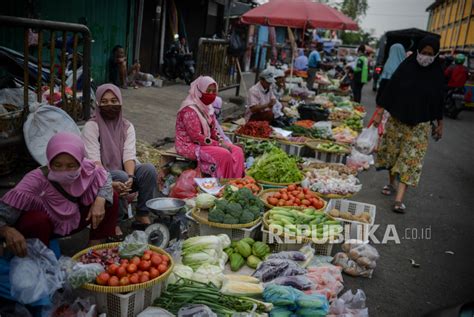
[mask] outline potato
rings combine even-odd
[[[350,258],[354,260],[358,259],[360,257],[360,253],[355,249],[351,249],[353,250],[350,250],[349,254],[349,258]]]
[[[369,265],[370,265],[372,261],[369,258],[365,257],[359,257],[356,261],[360,266],[365,267],[369,267]]]
[[[352,218],[352,214],[348,212],[342,212],[341,210],[340,215],[340,217],[344,219],[350,220]]]
[[[339,210],[335,209],[332,209],[329,213],[329,215],[333,217],[338,217],[336,218],[340,217],[340,213]]]

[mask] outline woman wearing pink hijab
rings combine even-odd
[[[85,151],[84,144],[79,136],[71,133],[58,133],[48,142],[46,153],[48,161],[48,166],[38,168],[26,174],[17,186],[5,194],[0,201],[0,236],[5,239],[7,248],[18,256],[26,256],[26,238],[39,238],[47,247],[51,238],[58,236],[66,236],[79,231],[91,223],[90,244],[96,244],[105,239],[115,235],[115,226],[118,214],[118,196],[113,194],[111,176],[104,168],[97,166],[91,161],[85,158]]]
[[[178,112],[176,123],[176,135],[175,146],[178,154],[192,160],[196,160],[198,163],[202,172],[216,178],[239,178],[243,176],[244,172],[244,155],[242,149],[224,140],[217,130],[217,122],[212,105],[216,98],[218,89],[217,83],[211,77],[205,76],[199,76],[191,85],[188,96],[183,102]]]
[[[119,88],[112,84],[105,84],[98,87],[96,93],[97,106],[94,117],[85,124],[82,134],[85,145],[87,157],[110,172],[112,176],[114,190],[121,196],[120,203],[120,217],[126,215],[127,206],[125,198],[129,193],[138,192],[138,199],[135,217],[137,221],[133,226],[142,228],[146,225],[150,224],[149,213],[146,202],[154,197],[157,184],[157,175],[155,167],[150,163],[141,164],[137,163],[135,130],[133,125],[127,120],[122,117],[122,96]],[[120,230],[117,228],[118,235]]]

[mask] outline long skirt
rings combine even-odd
[[[376,166],[377,169],[385,169],[389,170],[391,174],[397,176],[401,182],[411,186],[417,186],[420,178],[423,165],[423,160],[428,147],[430,131],[430,126],[429,122],[425,122],[412,126],[404,124],[394,117],[390,117],[387,122],[385,132],[380,146],[377,153]]]
[[[239,178],[244,176],[244,153],[240,147],[228,143],[227,145],[231,148],[231,151],[217,146],[201,146],[198,152],[198,160],[200,168],[202,172],[217,178]]]

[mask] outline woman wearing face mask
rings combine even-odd
[[[217,84],[211,77],[205,76],[199,76],[191,85],[188,96],[183,102],[178,112],[176,123],[176,134],[175,147],[178,154],[192,160],[196,160],[202,172],[211,176],[221,178],[239,178],[243,176],[244,172],[244,157],[242,149],[227,142],[221,137],[217,129],[217,123],[212,104],[216,98],[218,89]]]
[[[417,52],[406,59],[400,64],[380,97],[380,107],[379,114],[373,122],[379,125],[384,109],[388,111],[391,116],[386,123],[386,130],[377,154],[376,167],[380,169],[389,169],[389,184],[383,188],[382,194],[391,195],[395,190],[395,181],[399,180],[393,211],[398,212],[405,212],[405,207],[403,199],[408,186],[416,186],[419,181],[431,129],[430,122],[437,121],[437,126],[432,130],[433,137],[437,140],[442,137],[443,125],[444,76],[438,59],[439,45],[439,40],[433,36],[428,36],[420,41]]]
[[[79,231],[91,223],[90,244],[96,244],[107,238],[115,235],[115,226],[118,214],[118,196],[113,194],[111,176],[104,168],[97,166],[91,161],[85,158],[85,151],[84,144],[79,136],[69,133],[58,133],[48,142],[46,154],[48,161],[48,166],[38,168],[26,174],[17,186],[5,194],[0,201],[0,236],[5,239],[7,249],[17,256],[24,257],[27,251],[25,238],[38,238],[48,247],[51,238],[69,235]]]
[[[136,139],[134,126],[127,120],[122,117],[122,96],[119,88],[112,84],[105,84],[98,87],[96,97],[98,103],[94,117],[85,124],[82,134],[86,149],[87,157],[98,165],[103,167],[111,173],[113,181],[113,189],[121,196],[120,203],[120,217],[126,215],[127,206],[125,198],[129,193],[138,192],[138,199],[134,227],[141,230],[146,225],[150,224],[149,213],[146,202],[154,197],[157,181],[157,175],[155,167],[151,164],[137,164],[136,159]],[[117,226],[117,234],[121,233]]]

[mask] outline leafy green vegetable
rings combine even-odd
[[[275,148],[256,159],[253,165],[248,172],[249,175],[260,181],[265,181],[277,183],[289,183],[300,182],[303,178],[303,174],[298,168],[296,160],[294,158],[290,158],[285,152],[278,148]]]
[[[256,157],[261,155],[269,151],[273,148],[278,147],[277,143],[274,141],[260,141],[249,139],[244,138],[240,140],[238,144],[243,146],[245,153],[246,156],[251,156]]]

